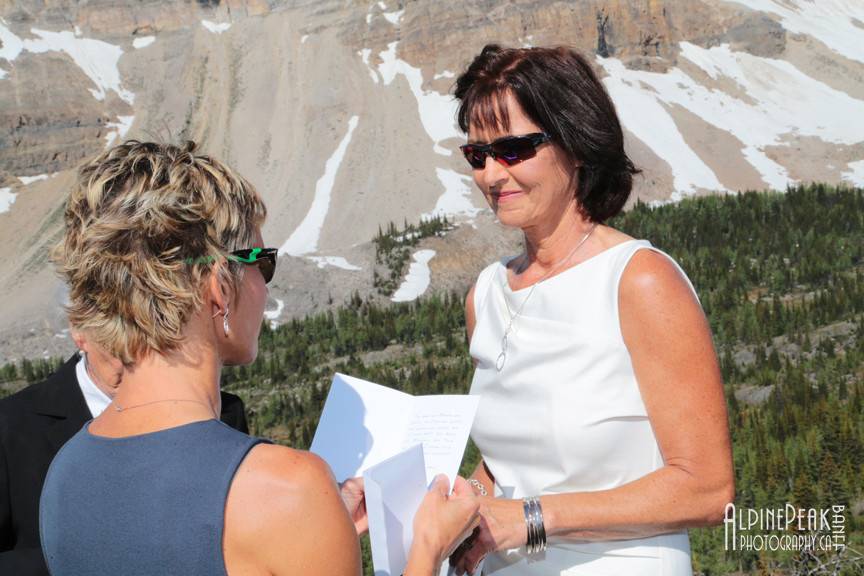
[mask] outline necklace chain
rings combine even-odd
[[[510,319],[501,341],[501,351],[496,360],[496,370],[501,373],[506,362],[508,342],[509,335],[513,327],[516,320],[521,314],[526,304],[533,294],[536,288],[563,264],[568,261],[587,240],[596,228],[596,222],[590,229],[570,252],[567,256],[557,262],[538,280],[532,285],[529,292],[520,305],[515,314],[512,313],[507,302],[506,296],[504,300]],[[504,282],[507,282],[506,269]]]
[[[163,399],[146,402],[129,406],[122,406],[115,400],[113,401],[113,405],[116,412],[120,412],[142,407],[158,403],[171,402],[183,402],[199,404],[208,408],[213,413],[215,418],[215,412],[210,404],[198,400],[188,399],[178,399]]]

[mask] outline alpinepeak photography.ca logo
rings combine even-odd
[[[726,551],[808,551],[812,552],[842,550],[846,545],[845,505],[834,505],[829,508],[799,508],[789,503],[777,508],[738,508],[731,503],[726,505],[724,522],[725,534],[724,542]]]

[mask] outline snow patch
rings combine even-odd
[[[105,138],[107,142],[106,148],[112,146],[118,139],[122,141],[134,122],[134,115],[128,116],[118,116],[118,122],[110,122],[105,125],[112,130],[106,134]]]
[[[274,299],[278,307],[274,310],[265,310],[264,315],[270,322],[270,328],[275,329],[278,325],[278,320],[284,308],[284,303],[281,299],[274,298]]]
[[[350,118],[347,132],[331,157],[326,161],[324,173],[316,183],[315,193],[312,204],[303,220],[280,249],[279,252],[297,256],[310,253],[316,251],[321,230],[328,211],[332,190],[338,170],[358,123],[359,117],[355,115]]]
[[[630,73],[618,59],[601,59],[601,64],[610,75],[602,79],[613,100],[622,122],[635,136],[647,144],[655,153],[669,164],[673,171],[673,199],[680,200],[684,195],[693,194],[700,188],[715,190],[724,188],[715,174],[687,144],[671,116],[659,100],[658,95],[640,87],[637,80],[632,80]]]
[[[0,17],[0,44],[0,58],[4,59],[9,62],[13,62],[24,49],[24,45],[20,38],[18,37],[7,28],[5,20]]]
[[[420,118],[425,130],[434,143],[433,149],[436,153],[446,156],[451,156],[453,151],[440,146],[440,142],[453,138],[460,138],[462,135],[455,123],[456,111],[458,107],[456,102],[450,95],[442,94],[432,90],[424,91],[422,87],[423,81],[421,70],[396,57],[396,47],[399,42],[388,43],[388,50],[382,51],[379,55],[382,61],[378,67],[378,71],[385,85],[390,85],[398,74],[402,74],[406,79],[412,92],[417,100]]]
[[[302,35],[300,40],[301,44],[303,44],[308,40],[309,36],[309,34],[306,34]]]
[[[435,80],[443,78],[455,78],[455,73],[451,71],[447,70],[444,70],[443,72],[435,74],[433,78]]]
[[[4,213],[9,211],[12,204],[15,202],[16,194],[12,193],[11,188],[5,187],[7,188],[0,188],[0,214]]]
[[[427,249],[417,251],[413,255],[413,261],[409,267],[409,271],[402,283],[390,300],[394,302],[401,302],[412,301],[416,299],[428,289],[431,279],[431,274],[427,263],[436,255],[435,250]]]
[[[365,48],[358,52],[367,68],[372,79],[375,84],[379,83],[379,79],[378,75],[374,69],[370,66],[369,61],[371,53],[371,49]]]
[[[404,9],[392,12],[386,12],[382,13],[383,17],[394,26],[398,25],[404,13]]]
[[[147,47],[154,43],[156,38],[152,36],[146,36],[135,38],[133,41],[133,47],[136,49],[142,49]]]
[[[849,170],[842,173],[842,179],[851,183],[857,187],[864,187],[864,160],[861,160],[848,163]]]
[[[432,212],[423,214],[422,218],[430,218],[436,216],[465,215],[471,217],[475,216],[481,209],[475,207],[471,202],[471,178],[455,171],[450,169],[436,168],[436,175],[446,191],[438,199]]]
[[[123,51],[120,47],[98,40],[81,37],[81,31],[76,26],[74,31],[52,32],[31,28],[30,32],[40,38],[21,40],[8,29],[4,20],[0,19],[0,40],[2,44],[0,51],[0,57],[10,62],[16,58],[24,50],[36,54],[51,52],[62,52],[71,57],[73,61],[98,88],[89,90],[98,101],[103,101],[110,90],[129,105],[133,104],[135,95],[123,87],[118,64]],[[133,116],[120,116],[117,123],[110,123],[107,125],[117,130],[106,135],[110,144],[118,136],[122,137],[131,125]],[[4,71],[0,77],[6,76]]]
[[[312,256],[307,259],[316,263],[317,267],[322,269],[327,266],[331,266],[350,271],[358,271],[363,269],[361,267],[351,264],[343,257],[337,256]]]
[[[748,53],[732,51],[727,44],[707,49],[682,41],[681,56],[715,79],[727,78],[735,82],[751,100],[746,102],[734,95],[701,85],[679,68],[672,68],[666,74],[626,69],[617,59],[597,59],[609,75],[604,80],[625,126],[672,166],[677,196],[689,193],[695,188],[722,189],[713,173],[696,155],[683,140],[666,108],[669,104],[681,106],[712,125],[733,135],[743,144],[743,155],[770,187],[781,190],[793,183],[786,169],[766,155],[765,147],[782,146],[789,137],[814,136],[831,143],[854,144],[862,141],[862,134],[857,124],[848,119],[864,117],[864,101],[857,100],[808,76],[786,61],[754,56]]]
[[[40,38],[22,40],[6,28],[3,22],[0,26],[0,39],[3,43],[3,47],[0,51],[0,57],[12,62],[23,50],[36,54],[50,52],[62,52],[71,57],[73,61],[96,85],[98,89],[90,89],[91,94],[98,100],[103,101],[108,91],[112,91],[131,106],[134,100],[134,94],[123,88],[117,63],[124,52],[120,47],[98,40],[80,37],[80,29],[77,35],[71,31],[52,32],[33,28],[29,31]]]
[[[860,126],[848,119],[864,117],[864,101],[857,100],[808,76],[787,61],[758,57],[745,52],[734,52],[726,45],[705,49],[686,42],[681,42],[682,55],[699,66],[705,66],[735,80],[757,104],[748,106],[739,100],[722,93],[723,99],[708,104],[704,110],[714,112],[705,119],[725,117],[723,123],[732,126],[745,142],[759,142],[760,138],[765,142],[776,143],[778,136],[788,133],[818,137],[828,142],[852,144],[862,141]],[[753,126],[748,123],[756,114],[763,117],[762,126]],[[734,117],[738,112],[747,114],[748,118],[733,123]],[[738,110],[722,110],[724,104],[735,106]],[[768,134],[759,134],[763,127],[769,130]],[[793,99],[788,94],[796,94]]]
[[[789,176],[787,169],[767,156],[764,151],[754,146],[746,146],[742,151],[745,158],[759,173],[765,183],[766,182],[771,189],[782,191],[795,182]]]
[[[216,34],[220,34],[230,29],[233,23],[228,22],[218,23],[207,20],[201,20],[201,25],[210,32]]]
[[[47,180],[57,174],[55,173],[50,175],[46,174],[42,174],[34,176],[22,176],[18,177],[19,181],[25,186],[38,181]]]
[[[770,13],[780,17],[780,22],[785,29],[797,34],[804,34],[814,37],[834,51],[850,59],[864,62],[864,46],[861,29],[854,23],[864,21],[864,2],[849,0],[819,0],[815,2],[811,0],[725,0],[729,2],[744,5],[751,9]]]

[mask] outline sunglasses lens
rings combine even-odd
[[[495,158],[508,165],[513,165],[536,156],[536,149],[533,143],[530,139],[521,137],[516,137],[492,144],[492,150]]]
[[[478,169],[482,169],[485,165],[486,153],[477,149],[473,146],[468,145],[461,148],[466,159],[473,168]]]
[[[256,262],[265,281],[265,284],[271,282],[275,272],[276,254],[268,254]]]

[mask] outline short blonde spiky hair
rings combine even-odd
[[[202,304],[202,288],[214,262],[224,263],[229,251],[250,247],[266,215],[266,208],[253,186],[225,165],[207,156],[195,154],[196,144],[191,141],[182,146],[132,141],[114,147],[79,168],[77,182],[65,205],[65,235],[54,251],[53,258],[69,288],[68,314],[71,326],[129,366],[151,351],[163,353],[178,348],[187,321]],[[232,262],[215,267],[236,290],[243,273],[242,265]]]

